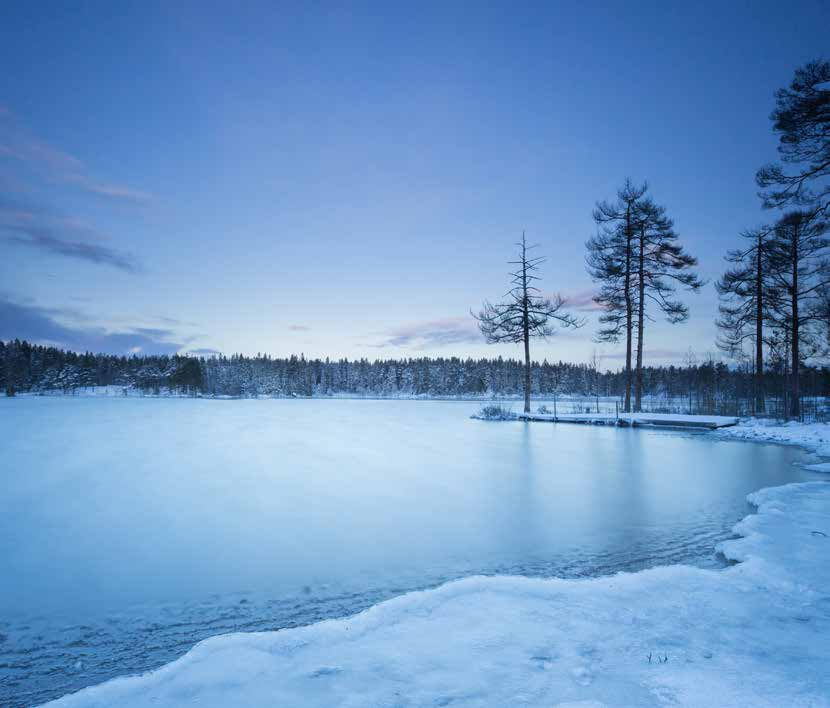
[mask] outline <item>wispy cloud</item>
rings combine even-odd
[[[80,324],[76,311],[67,312],[59,308],[45,308],[29,303],[15,301],[0,295],[0,341],[16,338],[25,339],[35,343],[47,344],[77,351],[90,351],[98,353],[124,354],[135,353],[158,354],[173,354],[182,349],[183,345],[173,330],[138,327],[112,331],[100,326]],[[66,324],[67,319],[77,320],[74,324]]]
[[[294,324],[288,326],[288,330],[294,332],[305,332],[310,331],[311,327],[304,325]]]
[[[131,329],[135,333],[148,338],[161,340],[164,339],[168,339],[175,335],[171,329],[140,327],[135,327]]]
[[[167,316],[157,315],[153,319],[164,323],[168,325],[176,326],[195,327],[200,327],[197,323]]]
[[[601,308],[593,299],[596,294],[594,290],[589,290],[564,291],[561,294],[565,301],[565,308],[581,312],[591,312],[601,310]]]
[[[102,182],[94,180],[86,175],[82,174],[70,174],[65,176],[65,181],[76,185],[89,192],[98,196],[129,201],[138,204],[146,204],[150,202],[152,198],[148,193],[122,185]]]
[[[382,334],[383,341],[370,345],[377,348],[390,347],[405,347],[418,350],[455,344],[468,343],[482,343],[482,337],[474,320],[470,316],[464,317],[455,317],[412,323],[388,330]]]
[[[36,228],[18,227],[21,235],[12,236],[7,240],[17,244],[28,246],[64,256],[103,265],[108,265],[130,273],[136,273],[140,271],[140,267],[133,257],[127,254],[121,253],[105,246],[78,241],[65,240],[51,235],[41,229]]]
[[[656,348],[658,349],[644,349],[643,355],[645,359],[672,360],[683,360],[689,356],[688,350],[673,350]],[[602,354],[602,358],[613,359],[625,359],[625,351],[616,351],[611,353]]]
[[[49,181],[60,182],[74,186],[88,193],[105,198],[137,204],[145,204],[151,201],[151,194],[120,184],[102,180],[92,176],[83,161],[77,157],[55,147],[31,133],[12,113],[7,107],[0,106],[0,157],[5,157],[23,163]]]
[[[0,115],[3,121],[0,125],[0,154],[33,165],[48,168],[62,174],[71,175],[83,169],[83,164],[80,160],[69,154],[52,147],[28,135],[21,129],[13,124],[9,112]]]
[[[116,250],[99,242],[106,239],[77,220],[54,215],[49,209],[33,204],[20,202],[0,195],[0,231],[12,234],[5,239],[13,244],[25,246],[45,252],[92,263],[116,268],[129,273],[137,273],[141,271],[140,263],[130,254]]]

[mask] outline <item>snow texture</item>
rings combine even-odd
[[[717,431],[717,435],[730,438],[764,442],[798,445],[824,457],[830,457],[830,423],[802,423],[795,421],[785,422],[775,421],[768,419],[748,419],[742,421],[739,425]],[[822,463],[812,468],[821,471],[830,471],[830,463]]]
[[[65,697],[50,705],[66,708],[102,706],[405,706],[530,706],[595,708],[603,706],[830,706],[830,562],[830,483],[810,482],[760,490],[748,497],[758,510],[734,527],[740,537],[720,544],[719,552],[736,563],[721,571],[676,565],[588,580],[534,579],[519,577],[473,577],[389,600],[353,617],[275,632],[218,636],[200,643],[177,661],[142,676],[117,679]],[[742,426],[717,434],[825,447],[830,426]]]

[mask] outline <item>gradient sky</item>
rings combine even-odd
[[[534,357],[585,361],[595,348],[614,369],[621,348],[591,342],[596,329],[583,243],[595,230],[590,214],[596,200],[611,197],[625,176],[649,180],[654,198],[664,204],[705,277],[715,280],[740,231],[773,217],[759,208],[754,171],[777,156],[769,118],[775,89],[788,83],[796,66],[829,53],[830,2],[649,3],[134,3],[4,2],[0,8],[0,293],[0,338],[20,337],[77,348],[121,352],[215,351],[323,356],[518,355],[515,346],[485,346],[467,312],[506,291],[506,263],[523,228],[549,259],[543,271],[545,290],[563,292],[589,319],[585,329],[534,346]],[[646,334],[649,362],[680,361],[691,346],[700,357],[713,350],[716,297],[713,285],[687,298],[693,315],[684,326],[656,325]]]

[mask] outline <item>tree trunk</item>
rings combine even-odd
[[[530,400],[531,378],[531,368],[529,342],[529,337],[527,331],[527,327],[525,327],[524,349],[525,359],[524,386],[524,413],[530,413]]]
[[[755,373],[755,415],[763,414],[765,410],[764,374],[763,355],[763,262],[762,237],[759,233],[756,249],[756,332]]]
[[[789,368],[790,366],[791,332],[790,328],[785,326],[784,339],[785,337],[785,348],[783,360],[784,371],[782,380],[783,384],[782,391],[782,405],[780,408],[780,416],[785,419],[789,413],[789,408],[788,397],[790,389],[790,377]]]
[[[793,229],[792,264],[792,281],[791,304],[792,314],[791,357],[791,369],[792,373],[791,386],[790,417],[798,418],[800,414],[799,367],[799,313],[798,309],[799,299],[798,269],[799,265],[798,250],[798,226],[794,224]]]
[[[624,412],[631,413],[632,357],[632,321],[633,311],[631,295],[631,248],[632,236],[630,223],[631,217],[629,205],[626,214],[626,259],[624,292],[626,307],[626,348],[625,371],[625,389]]]
[[[645,290],[644,269],[644,250],[645,246],[644,242],[645,234],[641,229],[639,244],[638,301],[638,327],[636,361],[635,398],[634,409],[635,412],[641,412],[642,408],[643,374],[643,352],[644,330],[644,294]]]
[[[530,407],[531,372],[530,349],[529,341],[530,337],[529,324],[528,299],[527,264],[525,245],[523,233],[522,250],[522,277],[523,299],[523,338],[525,362],[524,381],[524,413],[530,414]]]

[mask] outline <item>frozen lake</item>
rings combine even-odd
[[[560,424],[487,423],[468,419],[479,403],[412,401],[20,398],[0,401],[2,439],[0,503],[0,706],[30,705],[118,675],[151,669],[184,653],[198,640],[217,633],[274,629],[353,613],[390,596],[474,573],[579,577],[679,562],[717,566],[713,548],[749,510],[744,495],[761,487],[819,478],[796,464],[808,457],[795,448],[716,440],[711,435]]]

